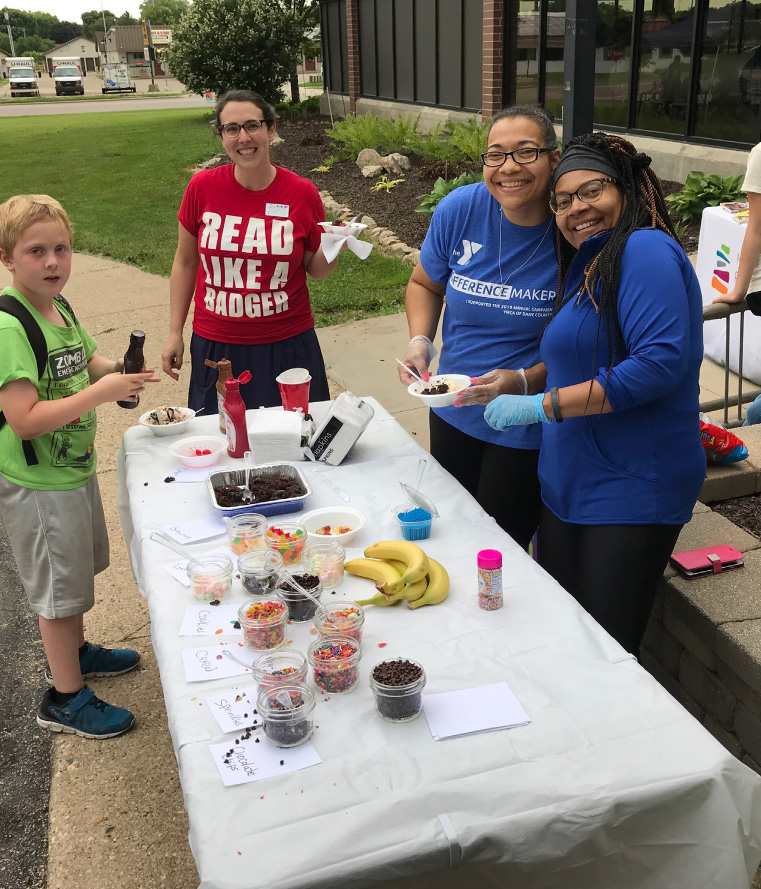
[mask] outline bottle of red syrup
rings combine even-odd
[[[144,360],[144,351],[145,333],[140,330],[134,330],[130,336],[130,343],[127,351],[124,356],[124,363],[122,373],[127,374],[138,373],[142,371]],[[118,406],[127,409],[133,409],[137,407],[140,399],[139,395],[135,395],[116,402]]]
[[[227,441],[228,445],[227,450],[229,456],[233,458],[242,458],[249,449],[245,412],[246,408],[240,394],[239,386],[248,382],[252,379],[251,373],[246,369],[238,378],[231,378],[225,381],[226,394],[223,406]]]

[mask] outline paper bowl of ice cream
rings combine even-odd
[[[441,375],[431,375],[427,384],[416,381],[408,386],[408,392],[418,398],[425,404],[431,407],[443,407],[453,405],[460,393],[471,385],[470,377],[460,374],[443,374]]]
[[[140,416],[139,423],[149,429],[155,436],[168,436],[186,432],[191,421],[195,416],[195,411],[189,408],[162,405],[146,412]]]

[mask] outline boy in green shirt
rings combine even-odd
[[[39,725],[52,731],[73,733],[90,738],[110,738],[127,731],[135,721],[132,712],[101,702],[82,681],[91,676],[115,676],[137,667],[141,655],[129,649],[108,650],[84,641],[83,614],[94,605],[94,576],[109,565],[108,540],[95,470],[96,406],[140,393],[154,373],[123,374],[122,363],[97,355],[97,345],[59,295],[69,279],[72,255],[72,228],[60,203],[45,195],[20,195],[0,204],[0,260],[13,276],[12,286],[2,291],[26,309],[44,336],[47,353],[44,369],[38,374],[37,358],[21,321],[6,311],[0,311],[0,409],[4,421],[0,429],[0,512],[31,607],[39,616],[40,632],[55,686],[44,694],[37,719]]]

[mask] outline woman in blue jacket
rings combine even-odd
[[[618,136],[595,133],[570,141],[556,169],[551,206],[558,222],[560,283],[553,312],[543,335],[540,351],[547,373],[547,392],[532,397],[501,395],[487,407],[486,421],[498,429],[535,422],[545,423],[539,465],[543,506],[540,529],[540,560],[546,568],[623,647],[637,655],[661,575],[684,523],[689,520],[704,479],[706,463],[699,435],[699,370],[702,357],[702,302],[698,281],[671,225],[658,179],[650,169],[650,159]]]

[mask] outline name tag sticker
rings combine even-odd
[[[266,215],[287,218],[289,215],[289,204],[266,203]]]

